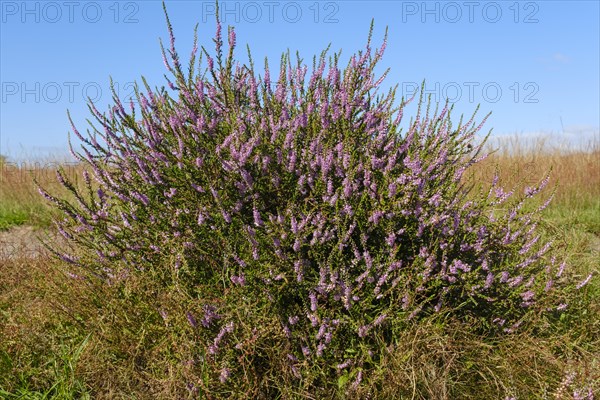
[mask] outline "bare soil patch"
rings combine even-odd
[[[48,237],[55,239],[57,235],[48,231],[30,226],[23,225],[10,228],[10,229],[0,232],[0,260],[6,259],[23,258],[37,258],[49,252],[42,244],[41,240],[47,240]]]

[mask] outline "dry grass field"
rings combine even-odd
[[[541,140],[528,142],[514,138],[498,142],[492,138],[489,143],[498,150],[474,168],[470,176],[475,184],[488,188],[495,171],[499,172],[502,186],[520,189],[537,182],[550,172],[550,183],[541,196],[542,201],[555,191],[553,203],[544,212],[542,234],[554,240],[558,254],[566,260],[574,277],[581,278],[595,272],[592,282],[571,299],[570,310],[560,321],[549,323],[543,332],[524,331],[489,341],[463,332],[459,323],[439,324],[436,320],[425,321],[409,329],[386,363],[386,386],[380,389],[381,398],[450,399],[469,398],[494,399],[586,399],[600,396],[600,273],[600,143],[597,139],[584,149],[554,146]],[[57,166],[51,162],[28,165],[17,165],[4,161],[0,167],[0,398],[12,399],[73,398],[171,398],[181,383],[174,381],[175,371],[172,366],[151,364],[157,354],[144,351],[142,338],[136,343],[128,333],[117,334],[99,329],[105,325],[88,323],[94,316],[94,296],[84,284],[67,276],[61,263],[51,258],[38,241],[38,236],[53,237],[51,211],[37,191],[33,177],[51,191],[61,191],[52,170]],[[83,167],[67,164],[66,173],[75,180]],[[144,335],[160,339],[160,332],[149,332]],[[137,318],[133,308],[130,316],[120,314],[119,318]]]

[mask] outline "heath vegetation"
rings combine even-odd
[[[249,64],[242,65],[235,60],[236,35],[232,27],[224,34],[218,19],[213,51],[195,43],[187,66],[182,65],[167,16],[170,43],[163,51],[170,91],[152,89],[146,81],[135,91],[137,103],[125,104],[114,94],[114,105],[106,113],[89,104],[96,124],[85,134],[71,126],[82,146],[72,148],[78,163],[70,172],[59,167],[55,179],[31,177],[31,182],[17,185],[2,171],[8,186],[19,186],[0,197],[0,227],[25,223],[47,226],[59,236],[46,238],[48,253],[34,259],[16,258],[4,261],[0,273],[0,309],[4,341],[0,350],[0,393],[6,397],[215,398],[358,398],[591,398],[598,388],[600,329],[597,272],[600,233],[598,147],[587,153],[526,149],[516,141],[493,152],[479,134],[486,118],[456,118],[449,106],[431,104],[427,99],[396,99],[394,89],[381,93],[382,76],[373,73],[384,54],[386,39],[375,49],[370,29],[366,47],[352,56],[342,69],[339,53],[324,51],[307,66],[299,56],[282,55],[278,72],[272,72],[267,60],[259,73],[248,50]],[[407,102],[418,101],[418,112],[404,131],[400,127]]]

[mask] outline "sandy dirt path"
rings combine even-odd
[[[31,226],[24,225],[13,227],[5,231],[0,231],[0,259],[12,259],[17,257],[36,258],[48,253],[47,249],[41,244],[40,237],[44,239],[48,236],[47,232],[41,229],[37,229]]]

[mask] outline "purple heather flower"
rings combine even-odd
[[[223,368],[221,371],[220,375],[220,379],[219,377],[221,383],[225,383],[228,379],[230,376],[230,370],[227,368]]]
[[[354,212],[353,211],[352,207],[347,203],[345,203],[341,211],[341,215],[343,215],[352,216]]]
[[[291,330],[290,329],[286,324],[282,324],[283,330],[286,337],[291,338],[292,334]]]
[[[485,289],[489,289],[492,285],[493,284],[494,276],[491,272],[488,272],[485,283],[484,287]]]
[[[217,191],[211,186],[210,189],[211,194],[212,194],[214,199],[217,201],[219,201],[219,199],[220,199]]]
[[[549,181],[549,174],[541,183],[538,187],[526,187],[524,191],[525,191],[526,198],[530,198],[536,194],[540,191],[546,186]]]
[[[318,319],[316,315],[308,312],[307,317],[310,321],[312,326],[314,327],[318,326]]]
[[[149,204],[149,200],[147,196],[143,194],[141,194],[137,192],[133,192],[132,195],[138,200],[144,204],[144,206],[148,206]]]
[[[299,229],[298,230],[298,225],[297,220],[295,216],[292,216],[291,219],[290,224],[291,222],[291,229],[293,234],[297,234]]]
[[[408,320],[412,320],[419,312],[420,314],[421,308],[420,306],[419,306],[411,312],[411,313],[407,318]]]
[[[566,265],[566,262],[564,262],[559,266],[559,270],[557,271],[556,278],[562,277],[561,276],[562,274]]]
[[[537,236],[529,242],[525,244],[521,250],[518,253],[522,255],[528,252],[535,243],[539,240],[540,236],[539,234],[538,236]]]
[[[298,260],[294,262],[294,270],[297,276],[297,280],[298,282],[302,282],[303,278],[303,271],[300,260]]]
[[[521,294],[522,299],[527,302],[528,301],[532,300],[534,298],[535,294],[533,291],[528,291]]]
[[[203,305],[204,315],[201,321],[201,324],[206,328],[207,328],[211,325],[214,320],[219,319],[222,317],[214,311],[217,309],[213,306],[207,305]]]
[[[360,369],[355,380],[352,385],[352,388],[355,389],[359,386],[362,380],[362,376],[363,374],[362,369]]]
[[[256,206],[254,206],[253,209],[253,211],[254,225],[258,227],[263,226],[264,223],[263,222],[260,216],[260,214]]]
[[[316,353],[317,357],[321,357],[323,353],[323,352],[326,347],[325,343],[319,343],[318,347],[317,345],[317,349]]]
[[[592,390],[592,388],[587,388],[587,394],[585,389],[579,390],[574,390],[573,393],[573,399],[576,400],[594,400],[594,396]]]
[[[65,253],[60,255],[60,259],[71,264],[77,264],[77,260],[72,256],[68,254]]]
[[[239,276],[233,275],[230,278],[233,283],[237,285],[244,286],[245,286],[245,277],[243,273],[242,272]]]
[[[319,327],[319,330],[315,338],[316,340],[320,340],[325,334],[327,329],[327,325],[328,324],[324,323]]]
[[[434,311],[437,313],[438,311],[439,313],[441,309],[443,304],[443,299],[441,295],[438,301],[434,307]]]
[[[232,332],[234,327],[233,322],[229,322],[224,326],[221,329],[214,340],[212,345],[209,346],[208,350],[210,354],[217,354],[219,349],[219,346],[225,335]]]
[[[224,219],[227,223],[231,223],[232,221],[231,215],[226,211],[225,210],[221,210],[222,215]]]
[[[164,310],[160,309],[159,312],[160,315],[165,322],[167,321],[168,315]]]
[[[387,314],[385,313],[383,314],[382,314],[375,319],[372,324],[374,325],[372,326],[377,326],[381,324],[387,317]]]
[[[509,285],[510,288],[515,287],[519,285],[523,280],[523,277],[520,275],[516,277],[511,279],[508,281]]]
[[[515,323],[509,328],[505,328],[504,331],[504,332],[508,333],[512,333],[521,325],[521,321],[519,321]]]
[[[592,276],[591,272],[587,277],[586,279],[579,283],[576,287],[576,289],[580,289],[584,287],[584,286],[588,284],[592,277]]]
[[[228,43],[231,48],[235,47],[236,43],[236,36],[235,31],[232,26],[229,31],[228,39]]]
[[[438,207],[440,203],[441,199],[441,194],[439,193],[437,193],[431,197],[428,202],[432,205],[436,207]]]
[[[311,354],[311,352],[308,346],[306,346],[302,345],[301,348],[302,352],[306,358],[307,357]]]
[[[530,277],[530,278],[524,286],[524,287],[528,288],[532,286],[535,281],[536,277],[535,275],[533,276]]]
[[[385,215],[385,212],[381,211],[375,211],[368,220],[368,222],[372,223],[375,225],[377,225],[378,224],[380,219]]]
[[[186,385],[187,388],[190,392],[197,393],[198,391],[197,387],[191,383],[188,382]],[[192,363],[191,361],[190,363]]]
[[[164,194],[167,198],[171,198],[174,197],[177,192],[177,189],[174,188],[170,188],[169,191],[165,191]]]
[[[62,225],[58,225],[58,230],[61,235],[67,239],[72,240],[73,240],[73,236],[69,233],[65,231]]]
[[[316,312],[317,308],[317,298],[315,292],[311,292],[309,295],[310,303],[310,309],[312,312]]]
[[[188,311],[186,314],[186,318],[187,318],[190,325],[194,328],[198,327],[197,326],[197,322],[195,318],[192,314],[192,313]]]
[[[548,242],[536,253],[535,257],[538,258],[545,254],[547,251],[551,246],[553,242],[551,241],[549,242]]]
[[[489,267],[488,263],[489,264],[487,259],[484,259],[482,262],[481,267],[483,271],[489,271]]]
[[[198,225],[202,225],[207,218],[206,217],[202,211],[200,212],[199,212],[197,221]]]
[[[240,257],[235,254],[234,253],[233,257],[236,262],[242,267],[246,267],[246,265],[245,261],[240,258]]]
[[[298,252],[300,250],[301,244],[299,239],[295,239],[295,241],[293,245],[293,248],[294,252]]]
[[[85,278],[79,275],[75,274],[71,272],[67,272],[66,274],[72,279],[79,280],[85,280]]]

